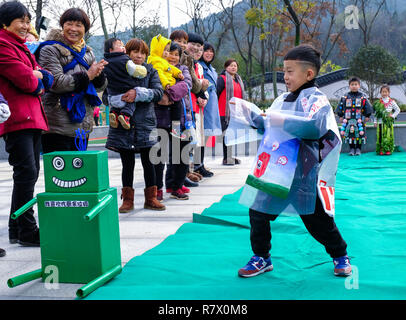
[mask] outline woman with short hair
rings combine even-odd
[[[51,72],[55,78],[55,82],[50,91],[44,95],[43,99],[45,111],[49,122],[49,131],[42,136],[43,152],[86,150],[89,135],[93,128],[94,121],[93,116],[93,107],[102,104],[96,93],[101,92],[107,87],[107,80],[103,70],[107,63],[103,60],[96,62],[95,56],[91,48],[87,46],[84,37],[90,28],[90,22],[88,16],[81,8],[70,8],[61,15],[59,22],[62,29],[52,29],[47,36],[46,41],[37,51],[39,64]],[[72,100],[72,95],[78,96],[78,101]],[[72,104],[74,107],[68,111]]]
[[[223,71],[218,78],[217,83],[217,93],[219,101],[219,110],[223,135],[223,165],[233,165],[242,163],[239,159],[232,157],[232,148],[225,145],[224,136],[226,130],[227,130],[230,119],[230,111],[229,104],[230,100],[234,97],[244,99],[245,95],[244,85],[242,80],[238,73],[238,62],[234,59],[229,59],[225,62]]]
[[[162,211],[167,208],[157,200],[157,186],[155,169],[150,157],[151,148],[157,143],[157,134],[156,130],[157,122],[155,112],[155,103],[161,100],[163,93],[163,89],[157,72],[150,64],[144,63],[149,53],[149,49],[147,45],[143,40],[134,38],[128,41],[125,46],[127,54],[136,65],[143,65],[147,71],[146,77],[139,79],[135,79],[135,87],[123,95],[122,100],[128,103],[136,103],[136,107],[134,113],[130,118],[130,130],[123,129],[120,125],[117,129],[110,126],[106,147],[111,150],[119,152],[122,164],[122,196],[123,202],[119,209],[119,213],[125,213],[134,209],[134,191],[133,184],[134,180],[135,154],[139,152],[143,169],[145,186],[144,193],[145,200],[144,205],[145,209]]]
[[[27,246],[40,246],[39,232],[32,207],[16,220],[11,219],[11,215],[25,204],[32,199],[40,168],[41,132],[48,130],[47,120],[41,101],[41,95],[52,85],[53,79],[51,74],[40,67],[26,45],[25,40],[30,28],[31,16],[27,8],[18,1],[11,1],[0,4],[0,91],[8,103],[11,115],[5,122],[0,124],[0,135],[4,138],[6,150],[9,154],[8,162],[13,168],[13,187],[10,212],[9,227],[9,243],[17,243]]]

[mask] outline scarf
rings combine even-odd
[[[228,124],[230,120],[230,111],[229,102],[234,96],[234,80],[232,76],[226,71],[225,70],[226,80],[226,103],[225,118],[226,124]],[[244,86],[243,82],[241,78],[238,74],[235,74],[235,79],[239,84],[241,88],[242,92],[242,99],[246,99],[245,89]]]
[[[77,52],[81,52],[82,50],[86,45],[86,43],[84,39],[82,38],[80,41],[74,44],[70,44],[70,47],[76,51]]]

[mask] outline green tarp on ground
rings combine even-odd
[[[128,262],[120,275],[90,295],[87,299],[194,300],[211,300],[332,299],[383,299],[406,299],[406,152],[386,156],[378,156],[373,153],[364,154],[358,158],[343,154],[340,159],[336,188],[336,222],[348,246],[348,251],[354,271],[352,277],[342,278],[333,276],[333,264],[323,247],[309,235],[299,217],[280,216],[272,225],[272,260],[275,270],[253,278],[239,278],[236,273],[252,256],[249,239],[248,209],[238,204],[240,191],[226,196],[199,215],[194,215],[194,223],[184,224],[178,231],[156,247]]]

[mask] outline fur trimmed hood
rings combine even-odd
[[[51,29],[46,38],[45,41],[56,41],[61,42],[68,46],[70,46],[70,44],[65,38],[61,29]],[[71,54],[68,49],[67,49],[60,45],[56,44],[54,44],[55,48],[56,46],[63,56],[67,56],[71,55]],[[91,47],[90,47],[86,45],[86,51],[88,52],[92,50]]]

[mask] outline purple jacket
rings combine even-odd
[[[2,94],[0,92],[0,104],[7,104],[8,106],[8,103],[4,98]]]
[[[181,123],[184,127],[184,111],[182,101],[182,97],[185,104],[187,114],[186,116],[188,120],[192,119],[191,112],[188,85],[190,89],[192,85],[192,78],[187,67],[184,65],[178,65],[175,67],[179,68],[184,76],[184,80],[178,82],[167,90],[165,92],[168,96],[170,100],[179,103],[182,111]],[[171,120],[170,119],[170,110],[171,106],[167,106],[155,105],[155,111],[157,119],[157,128],[169,128]]]

